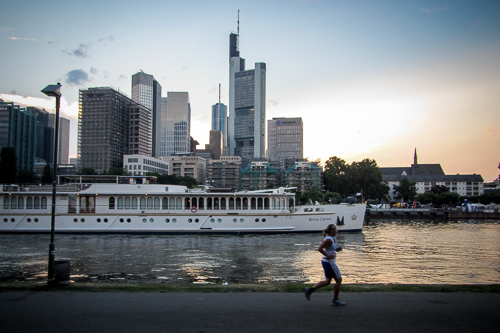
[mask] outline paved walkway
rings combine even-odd
[[[330,305],[331,293],[315,293],[308,302],[303,294],[293,293],[135,293],[111,292],[4,292],[0,293],[0,333],[17,332],[93,332],[185,332],[207,333],[218,332],[373,332],[498,332],[500,325],[500,294],[464,293],[408,293],[402,292],[346,293],[340,294],[347,303],[347,307],[334,307]]]

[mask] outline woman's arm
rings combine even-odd
[[[332,241],[331,239],[326,239],[318,246],[317,250],[324,255],[324,256],[329,258],[330,259],[334,259],[329,257],[331,256],[334,256],[334,254],[332,254],[329,256],[326,251],[325,248],[331,246],[333,242]]]

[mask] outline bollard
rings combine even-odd
[[[54,260],[54,266],[55,280],[58,285],[65,285],[70,284],[70,263],[69,259],[62,259],[58,260]]]

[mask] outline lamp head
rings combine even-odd
[[[55,85],[49,85],[42,90],[40,91],[42,92],[48,96],[56,97],[60,97],[62,95],[60,91],[60,89],[62,85],[59,82]]]

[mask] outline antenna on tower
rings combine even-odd
[[[217,118],[216,120],[217,124],[215,128],[217,131],[217,129],[222,131],[222,129],[220,127],[220,123],[221,113],[220,109],[221,95],[221,85],[219,82],[219,100],[217,114]]]
[[[239,51],[239,8],[238,10],[238,14],[237,27],[237,31],[236,46],[236,51]]]

